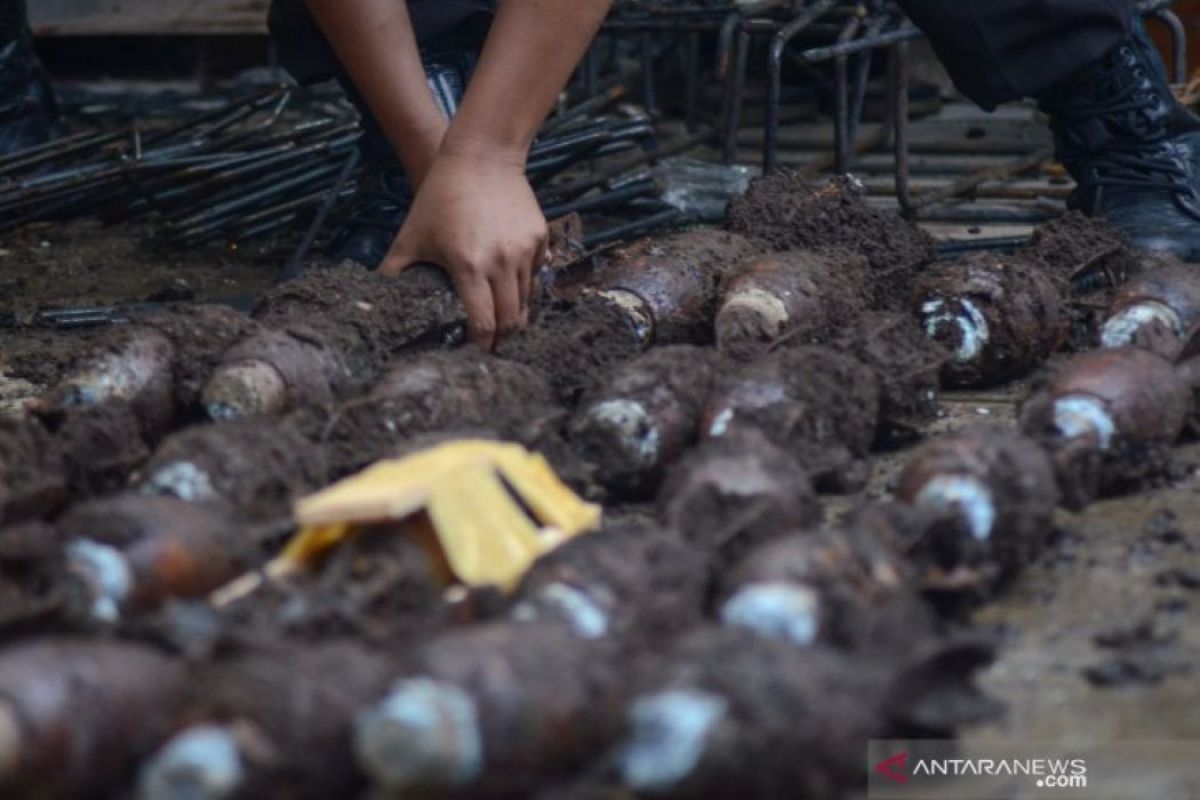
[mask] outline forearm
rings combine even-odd
[[[415,183],[420,183],[436,155],[449,122],[437,105],[430,90],[406,4],[403,0],[306,0],[313,15]]]
[[[502,0],[480,61],[465,98],[446,136],[442,152],[458,155],[477,155],[490,159],[500,159],[523,166],[534,137],[607,14],[613,0]]]

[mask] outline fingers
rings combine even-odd
[[[496,318],[496,305],[493,297],[492,286],[481,271],[474,269],[456,269],[451,271],[456,290],[467,314],[468,320],[467,330],[470,342],[486,352],[491,352],[495,347],[497,325]]]
[[[387,255],[380,265],[379,272],[385,276],[394,277],[400,274],[404,269],[421,260],[418,253],[409,246],[403,229],[395,240]]]
[[[499,338],[507,337],[521,328],[524,321],[524,317],[519,279],[519,269],[504,269],[492,279],[491,286],[495,306],[497,334]]]

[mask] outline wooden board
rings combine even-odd
[[[28,4],[32,27],[38,36],[147,35],[194,35],[261,34],[266,33],[266,17],[269,0],[36,0]]]

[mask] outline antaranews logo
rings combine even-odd
[[[909,777],[906,772],[909,753],[905,751],[893,756],[878,763],[874,766],[874,770],[897,784],[903,785],[908,783]]]
[[[911,793],[940,784],[953,786],[966,797],[996,797],[1005,786],[1009,792],[1016,786],[1024,785],[1036,791],[1073,790],[1087,789],[1089,782],[1087,759],[1076,757],[1057,758],[1025,753],[1006,753],[1004,757],[968,757],[948,749],[922,745],[915,750],[909,748],[899,751],[883,749],[874,751],[875,759],[869,762],[874,778],[871,782],[872,789],[884,797],[908,798],[916,796]]]

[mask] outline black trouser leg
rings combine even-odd
[[[1108,53],[1129,33],[1133,14],[1134,0],[899,0],[900,4],[927,35],[961,92],[988,110],[1002,103],[1037,95]]]

